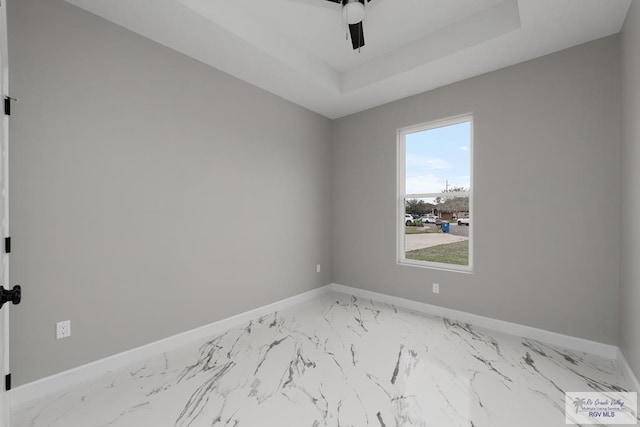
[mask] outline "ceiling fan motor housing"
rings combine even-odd
[[[342,7],[343,18],[346,23],[351,25],[356,24],[360,22],[364,19],[365,11],[365,7],[364,0],[343,0],[343,9]]]

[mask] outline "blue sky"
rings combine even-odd
[[[471,122],[466,122],[458,124],[409,134],[406,135],[406,194],[427,193],[439,193],[445,189],[446,181],[449,180],[449,186],[470,188],[470,142]]]

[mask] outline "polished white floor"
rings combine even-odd
[[[631,388],[613,361],[528,340],[337,293],[331,293],[284,311],[263,317],[202,342],[162,354],[119,371],[15,408],[12,415],[12,426],[83,426],[237,426],[241,427],[398,426],[548,427],[564,426],[564,391],[625,390]]]

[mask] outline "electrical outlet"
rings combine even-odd
[[[317,273],[320,273],[321,271],[321,265],[319,264],[317,264],[316,269]]]
[[[60,339],[68,337],[71,335],[70,320],[65,320],[67,321],[58,322],[56,325],[56,339]]]
[[[439,294],[439,284],[437,283],[433,283],[433,293],[438,294]]]

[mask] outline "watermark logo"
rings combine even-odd
[[[633,392],[567,392],[565,396],[565,424],[579,425],[598,424],[598,425],[619,424],[637,425],[638,420],[637,405],[637,393]]]

